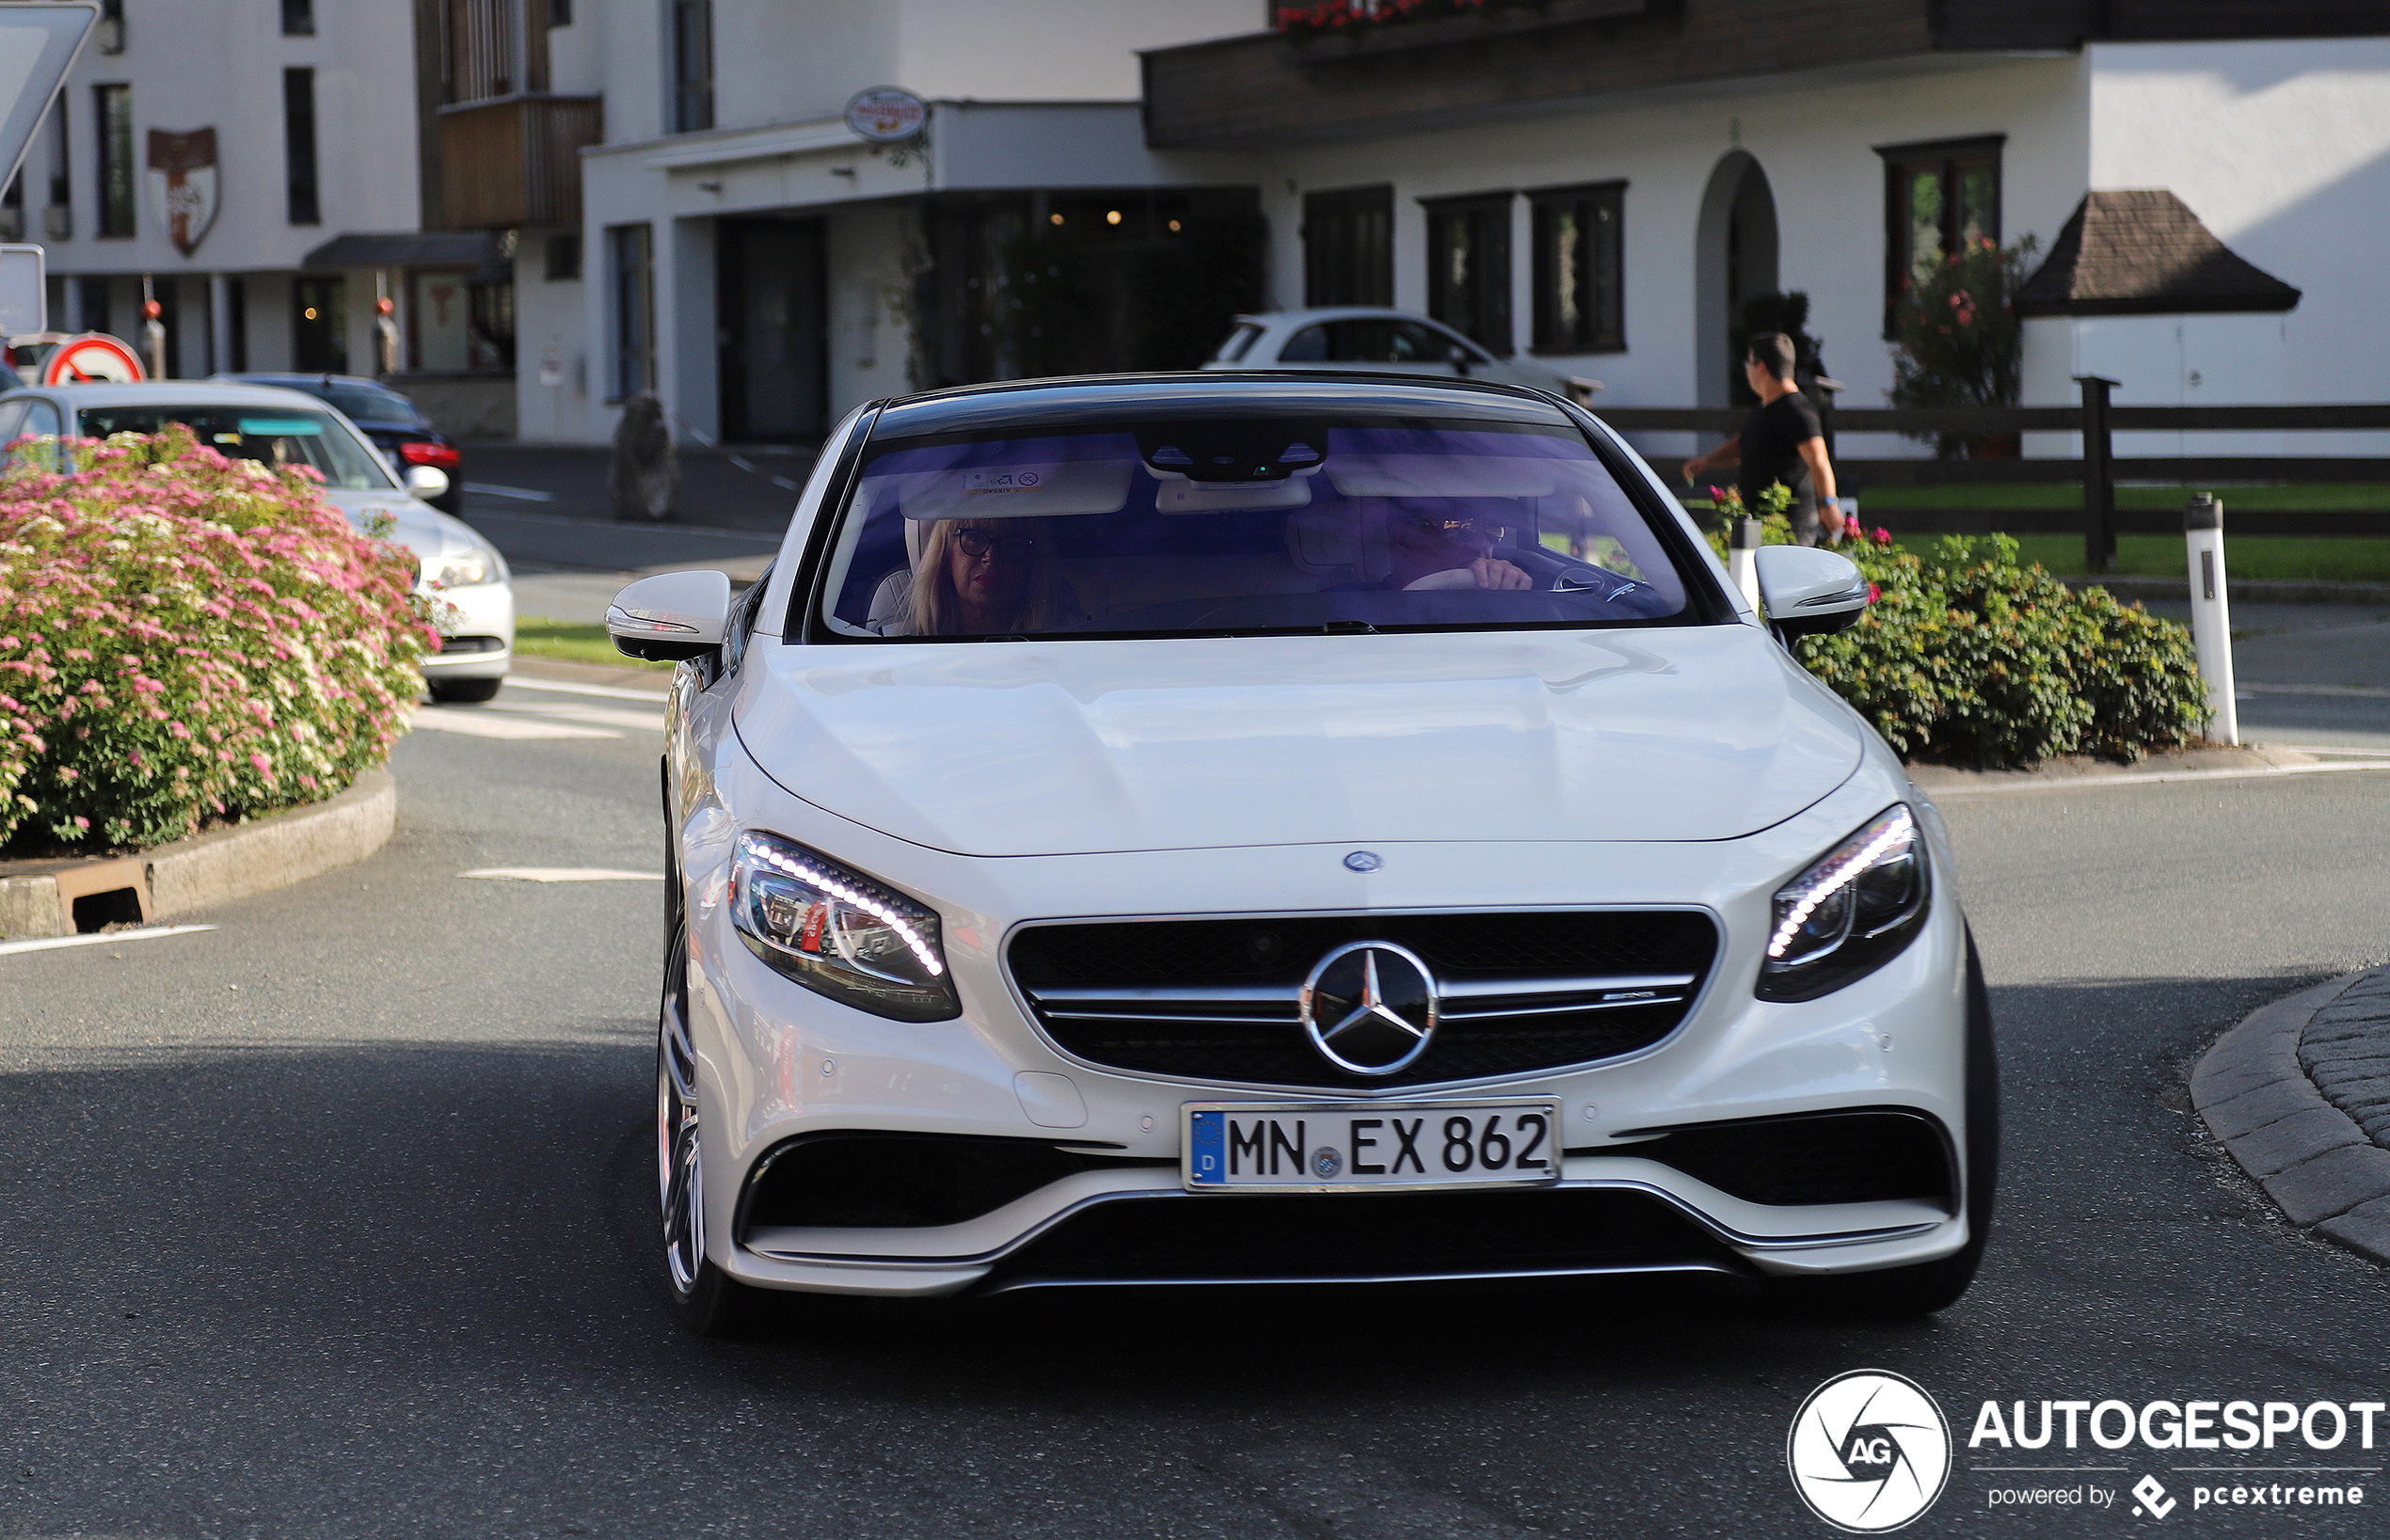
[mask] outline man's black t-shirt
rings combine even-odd
[[[1756,513],[1759,491],[1780,481],[1794,496],[1788,513],[1797,532],[1815,530],[1819,520],[1816,494],[1807,464],[1798,452],[1800,444],[1821,436],[1821,422],[1815,408],[1796,390],[1754,409],[1741,435],[1738,485],[1745,506]]]

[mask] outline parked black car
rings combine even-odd
[[[428,500],[447,514],[460,515],[464,494],[460,449],[446,436],[434,427],[410,399],[371,379],[345,375],[301,373],[244,373],[216,376],[225,381],[297,389],[317,397],[348,417],[392,463],[402,476],[410,465],[426,465],[443,471],[451,481],[448,492]]]

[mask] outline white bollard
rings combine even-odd
[[[2207,686],[2210,715],[2208,738],[2223,744],[2239,744],[2226,574],[2222,533],[2223,505],[2208,494],[2201,494],[2187,503],[2184,514],[2192,630],[2198,665]]]
[[[1762,526],[1760,519],[1746,516],[1735,518],[1730,527],[1729,548],[1728,566],[1730,579],[1755,612],[1761,609],[1756,569],[1756,555],[1762,543]]]

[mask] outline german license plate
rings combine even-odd
[[[1187,1103],[1184,1105],[1184,1183],[1195,1191],[1446,1188],[1546,1184],[1559,1178],[1558,1104],[1545,1099],[1468,1103]]]

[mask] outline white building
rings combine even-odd
[[[1727,336],[1741,295],[1800,289],[1846,405],[1880,405],[1891,382],[1890,296],[1910,263],[1968,234],[2051,244],[2093,192],[2164,190],[2259,280],[2212,292],[2191,280],[2195,252],[2149,250],[2137,277],[2111,264],[2103,295],[2045,309],[2025,333],[2024,405],[2072,405],[2079,373],[2119,379],[2118,404],[2263,405],[2380,400],[2382,389],[2366,338],[2385,312],[2378,269],[2390,231],[2390,9],[2301,0],[2241,4],[1876,0],[1821,12],[1748,1],[1495,3],[1468,15],[1376,22],[1310,38],[1258,34],[1147,55],[1149,141],[1160,149],[1247,153],[1272,232],[1271,299],[1280,306],[1366,298],[1453,318],[1500,352],[1525,351],[1606,381],[1608,405],[1723,405],[1735,372]],[[2382,452],[2384,436],[2297,435],[2291,453]],[[2282,436],[2207,437],[2198,452],[2283,452]],[[2181,453],[2183,435],[2125,436],[2119,454]],[[1861,454],[1924,452],[1880,437],[1848,446]]]
[[[1111,358],[1191,364],[1232,310],[1259,302],[1259,243],[1246,158],[1151,152],[1143,142],[1137,50],[1251,28],[1259,0],[546,0],[540,113],[602,100],[603,140],[582,151],[578,217],[543,224],[534,173],[516,224],[519,426],[526,440],[604,441],[627,395],[653,388],[693,437],[802,444],[854,402],[930,384],[1047,371]],[[858,91],[892,84],[932,103],[926,147],[906,152],[868,146],[844,125],[844,106]],[[1144,299],[1163,286],[1201,316],[1174,321]],[[442,124],[494,109],[456,101]],[[451,194],[469,168],[445,154]],[[494,14],[522,16],[521,5],[486,0]],[[1067,298],[1041,304],[1033,278]]]
[[[219,369],[371,369],[374,294],[358,294],[349,276],[308,262],[309,254],[343,231],[413,231],[420,227],[414,19],[405,4],[312,0],[104,0],[104,17],[60,92],[0,211],[0,232],[46,246],[54,328],[103,330],[139,342],[145,276],[168,330],[170,372],[194,376]]]

